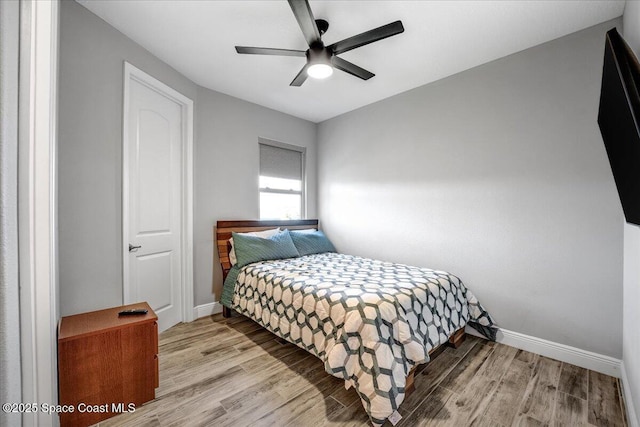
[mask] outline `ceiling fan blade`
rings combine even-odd
[[[300,87],[306,80],[308,76],[307,73],[308,64],[306,64],[300,71],[290,84],[290,86]]]
[[[254,47],[240,46],[235,47],[237,53],[242,54],[272,55],[284,56],[288,56],[305,57],[305,51],[285,49],[270,48]]]
[[[308,0],[287,0],[290,6],[296,19],[309,46],[312,44],[321,40],[320,34],[310,7]]]
[[[332,64],[335,68],[360,78],[364,80],[367,80],[376,75],[350,62],[336,56],[333,56],[331,59]]]
[[[340,41],[327,47],[332,50],[334,54],[340,54],[367,44],[381,40],[403,32],[404,28],[401,21],[399,20],[389,24],[376,28]]]

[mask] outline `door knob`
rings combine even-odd
[[[138,249],[142,247],[141,245],[137,246],[135,246],[131,244],[128,245],[129,252],[131,252]]]

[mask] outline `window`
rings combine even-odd
[[[260,177],[259,181],[260,203],[260,219],[301,219],[304,215],[304,148],[261,139],[259,143],[260,153]]]

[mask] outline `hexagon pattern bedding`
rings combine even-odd
[[[225,287],[234,287],[232,301],[222,302],[254,320],[272,332],[308,351],[322,360],[328,373],[344,379],[347,387],[354,386],[373,424],[381,426],[387,418],[396,421],[398,407],[404,399],[406,376],[415,365],[429,360],[428,351],[447,341],[454,332],[468,323],[495,339],[494,322],[473,295],[457,277],[445,272],[379,261],[335,253],[324,253],[276,261],[265,261],[247,265],[228,278]]]

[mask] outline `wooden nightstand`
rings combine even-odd
[[[144,403],[154,399],[159,380],[158,374],[158,341],[157,316],[146,302],[65,317],[60,320],[58,330],[58,361],[59,399],[60,405],[73,405],[74,413],[60,413],[61,426],[87,426],[131,409],[130,403],[137,408]],[[148,310],[147,315],[119,316],[117,312],[134,308],[143,308]]]

